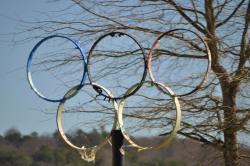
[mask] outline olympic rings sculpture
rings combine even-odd
[[[190,30],[186,29],[175,29],[162,33],[153,43],[147,56],[146,56],[143,48],[135,38],[128,34],[123,32],[113,32],[105,34],[97,39],[92,46],[90,50],[87,59],[87,63],[85,60],[85,56],[83,50],[77,41],[70,38],[70,37],[59,35],[55,35],[49,36],[45,38],[38,42],[32,50],[29,56],[27,64],[27,76],[30,86],[35,93],[41,98],[47,101],[52,102],[59,102],[56,119],[57,125],[58,130],[62,138],[69,146],[78,151],[84,160],[88,161],[92,161],[95,159],[95,155],[98,149],[110,141],[111,134],[104,140],[99,144],[89,148],[84,147],[86,146],[79,147],[73,144],[67,137],[64,132],[62,125],[62,114],[64,111],[64,103],[69,99],[73,97],[78,94],[79,90],[87,86],[92,86],[97,93],[97,95],[101,95],[110,99],[114,107],[115,113],[114,111],[115,116],[113,125],[113,129],[120,129],[124,137],[132,147],[137,148],[139,151],[153,149],[158,149],[163,147],[169,144],[176,134],[180,127],[181,121],[181,110],[179,102],[178,97],[186,96],[196,92],[201,88],[208,76],[211,66],[211,54],[208,46],[205,40],[204,40],[196,33]],[[201,40],[205,47],[205,51],[207,56],[208,65],[204,76],[199,84],[191,91],[187,93],[183,94],[175,94],[166,84],[156,81],[153,75],[151,68],[151,62],[153,54],[153,51],[160,41],[162,37],[170,35],[177,31],[186,31],[193,34]],[[123,120],[123,109],[126,98],[136,93],[144,83],[150,84],[156,86],[158,90],[159,90],[170,96],[174,102],[176,110],[175,123],[172,130],[162,143],[155,146],[145,147],[136,143],[135,142],[124,129]],[[139,47],[143,56],[144,64],[144,68],[142,76],[140,82],[133,85],[121,96],[113,96],[109,90],[95,82],[92,77],[90,73],[90,63],[93,51],[98,43],[104,38],[108,36],[122,36],[124,35],[132,39]],[[52,99],[43,95],[35,86],[32,80],[31,70],[32,68],[32,59],[36,51],[41,44],[52,38],[60,38],[68,40],[72,42],[76,47],[79,51],[82,58],[83,66],[83,72],[80,83],[76,85],[67,91],[63,97],[58,99]],[[88,75],[90,83],[84,83],[86,75]],[[150,81],[146,81],[147,71],[149,74]]]

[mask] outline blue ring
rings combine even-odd
[[[72,42],[80,52],[81,58],[82,56],[83,64],[83,72],[81,80],[79,84],[79,87],[82,87],[81,84],[82,86],[86,77],[86,64],[84,56],[85,56],[83,51],[79,44],[79,42],[72,39],[70,37],[59,35],[55,34],[57,35],[52,35],[44,38],[37,43],[33,48],[29,55],[29,57],[27,63],[27,69],[26,67],[27,77],[28,81],[31,88],[39,97],[47,101],[52,102],[62,102],[69,98],[67,98],[62,97],[61,99],[51,99],[46,97],[40,92],[38,90],[35,86],[32,79],[31,72],[32,60],[34,53],[41,44],[47,40],[56,37],[63,38],[68,40]],[[70,96],[69,99],[70,98],[74,96]]]

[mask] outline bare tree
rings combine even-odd
[[[178,134],[198,141],[204,144],[209,145],[222,152],[226,166],[232,166],[241,165],[241,158],[248,157],[240,153],[238,144],[243,134],[249,134],[250,130],[249,122],[250,116],[250,105],[249,101],[250,95],[250,37],[249,33],[250,15],[250,2],[246,0],[241,0],[237,1],[231,0],[191,0],[187,1],[181,0],[128,0],[124,1],[120,0],[112,0],[108,1],[100,0],[71,0],[67,8],[48,14],[48,18],[41,21],[27,22],[31,27],[25,32],[35,31],[42,35],[54,33],[63,33],[72,35],[81,40],[84,47],[88,48],[97,37],[105,33],[117,30],[130,32],[136,35],[147,51],[156,36],[167,30],[175,28],[186,28],[194,31],[201,35],[206,40],[211,51],[212,59],[212,72],[207,83],[199,93],[189,97],[181,98],[183,115],[182,127]],[[174,49],[158,51],[159,58],[165,54],[175,57],[182,57],[186,60],[199,59],[204,59],[204,48],[192,40],[183,37],[179,40],[194,44],[193,50],[197,53],[198,57],[192,56],[183,57],[184,55]],[[175,82],[173,86],[178,86],[185,89],[188,86],[181,84],[183,80],[179,80],[179,82]],[[153,65],[160,65],[161,61],[155,56],[153,60],[157,63]],[[192,79],[193,82],[200,77],[187,76],[185,79]],[[109,68],[102,76],[104,76],[114,69]],[[129,70],[125,64],[121,70],[125,69]],[[120,57],[122,53],[115,53],[120,55],[116,57]],[[102,57],[101,53],[106,53],[101,51],[99,56]],[[162,75],[167,73],[166,69]],[[106,56],[111,54],[107,52]],[[57,17],[53,17],[56,13]]]

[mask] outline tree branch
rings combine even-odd
[[[205,30],[197,24],[197,22],[192,20],[188,15],[185,15],[187,14],[183,11],[183,7],[182,7],[178,5],[172,0],[166,0],[164,1],[172,5],[180,14],[185,20],[196,28],[196,29],[204,34],[205,34]]]
[[[246,0],[242,0],[235,8],[231,14],[225,19],[221,22],[216,25],[216,27],[219,27],[223,25],[229,21],[235,14],[238,10],[243,4],[245,1]]]

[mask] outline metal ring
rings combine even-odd
[[[172,32],[177,31],[181,31],[181,30],[190,32],[197,36],[202,42],[204,45],[206,49],[207,55],[207,59],[208,63],[207,67],[206,72],[200,83],[191,91],[183,94],[177,94],[178,97],[181,97],[189,95],[198,91],[202,86],[205,82],[211,69],[211,53],[209,48],[207,42],[200,37],[197,33],[191,30],[185,29],[174,29],[169,31],[168,31],[161,34],[153,43],[147,56],[147,66],[150,78],[153,81],[155,81],[155,79],[152,72],[151,67],[151,62],[153,54],[153,51],[155,47],[159,44],[162,37],[166,35],[167,36],[169,36]]]
[[[108,143],[111,137],[111,134],[102,142],[99,144],[95,146],[86,148],[87,147],[81,146],[83,147],[79,147],[73,144],[67,137],[63,129],[62,124],[62,112],[64,112],[64,104],[66,101],[67,100],[63,100],[59,103],[56,117],[57,127],[60,134],[60,135],[65,142],[71,147],[77,150],[82,156],[82,158],[88,161],[90,161],[94,160],[94,158],[90,158],[89,160],[89,156],[86,156],[86,153],[92,153],[94,156],[96,152],[98,150],[107,143]],[[113,99],[113,96],[110,91],[109,91],[100,85],[99,85],[95,83],[92,84],[88,83],[84,83],[81,87],[88,85],[95,86],[103,90],[107,93],[110,98]],[[73,96],[77,94],[79,87],[80,86],[76,86],[72,88],[64,95],[64,98],[68,98],[68,96],[72,96],[72,94],[74,94]],[[117,102],[116,104],[115,100],[112,100],[112,102],[115,108],[117,109],[118,107]],[[116,124],[114,123],[118,122],[115,119],[113,126],[114,124],[113,129]]]
[[[161,144],[155,146],[145,147],[142,146],[134,142],[129,136],[125,130],[123,126],[123,120],[122,115],[125,99],[126,98],[121,99],[121,101],[120,101],[117,113],[118,113],[118,122],[120,126],[122,133],[125,139],[134,147],[138,149],[138,151],[153,149],[156,150],[161,148],[167,146],[174,137],[179,129],[180,128],[181,116],[181,111],[179,102],[178,98],[172,90],[168,87],[163,84],[164,83],[147,81],[144,83],[148,83],[153,84],[158,87],[165,89],[168,93],[163,93],[169,95],[174,99],[174,100],[176,108],[176,115],[175,124],[172,131],[169,134]],[[136,84],[131,87],[130,87],[126,93],[128,93],[136,87]]]
[[[122,96],[114,97],[115,100],[117,100],[128,97],[132,95],[137,92],[142,85],[145,79],[147,74],[146,63],[146,57],[144,51],[144,49],[134,37],[126,33],[122,32],[111,32],[106,34],[105,34],[97,39],[90,49],[89,54],[87,58],[87,71],[88,77],[91,83],[93,83],[95,82],[92,77],[90,71],[90,65],[89,63],[92,56],[93,51],[99,42],[104,38],[108,36],[123,36],[123,35],[127,36],[133,40],[139,47],[143,55],[144,63],[145,63],[144,68],[143,74],[140,82],[136,88],[134,90],[127,94]],[[98,89],[94,88],[98,93],[106,98],[110,98],[108,96],[104,94],[100,91]]]
[[[60,101],[65,100],[65,98],[55,99],[51,99],[45,96],[40,92],[39,91],[34,84],[32,78],[31,74],[32,60],[33,57],[35,52],[42,43],[52,38],[58,37],[59,38],[63,38],[68,40],[72,42],[80,52],[81,58],[82,56],[83,64],[83,72],[81,80],[79,84],[80,85],[82,85],[85,79],[86,75],[86,68],[85,70],[86,64],[84,59],[84,53],[78,42],[66,36],[58,35],[53,35],[46,37],[41,40],[35,45],[30,53],[29,58],[28,56],[27,67],[26,69],[28,81],[31,88],[39,97],[47,101],[52,102],[62,102]]]

